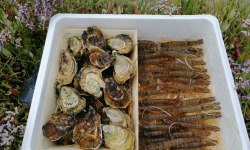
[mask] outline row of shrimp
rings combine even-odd
[[[203,39],[193,41],[178,41],[160,42],[145,40],[141,40],[138,45],[139,49],[139,126],[139,149],[154,149],[182,150],[186,149],[191,150],[195,149],[200,150],[219,144],[218,140],[209,137],[212,132],[221,131],[218,126],[206,123],[206,121],[221,117],[220,108],[221,110],[220,103],[211,95],[210,84],[210,76],[207,74],[206,63],[203,59],[204,50],[198,47],[203,43]]]

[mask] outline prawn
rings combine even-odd
[[[219,112],[215,112],[211,113],[205,113],[193,115],[181,117],[180,118],[172,119],[173,121],[182,122],[194,122],[202,120],[206,120],[215,118],[219,118],[221,117],[221,113]],[[163,117],[162,119],[164,119]]]
[[[161,47],[165,47],[163,46],[167,47],[171,47],[186,46],[184,47],[192,46],[196,45],[203,44],[203,39],[197,39],[199,40],[191,41],[172,41],[161,43],[160,42]]]

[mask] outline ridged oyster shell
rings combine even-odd
[[[79,79],[78,79],[81,89],[98,98],[100,98],[101,97],[103,93],[101,89],[102,88],[104,88],[104,83],[102,79],[102,75],[100,70],[93,66],[89,65],[82,68],[81,69],[78,76]]]
[[[107,104],[114,108],[126,108],[128,106],[132,99],[131,95],[127,88],[125,88],[125,86],[117,84],[112,78],[106,78],[105,81],[105,87],[104,92],[105,96],[105,100]]]
[[[100,146],[102,142],[102,137],[101,122],[101,118],[99,114],[91,107],[89,111],[85,116],[75,127],[73,133],[73,141],[77,143],[80,149],[98,149]]]
[[[62,50],[61,51],[59,63],[59,70],[57,76],[57,80],[56,78],[57,82],[58,82],[62,85],[66,85],[71,83],[77,71],[77,64],[72,54],[71,55],[68,51]]]
[[[95,46],[91,46],[88,50],[88,53],[90,64],[100,69],[105,69],[109,67],[112,62],[112,58],[110,54],[99,48]]]
[[[60,112],[59,113],[53,114],[50,120],[42,127],[43,133],[43,135],[49,138],[50,140],[55,141],[59,139],[64,136],[73,131],[75,125],[78,121],[77,120],[74,116],[65,114],[66,113]]]
[[[117,38],[114,38],[107,40],[107,44],[111,49],[116,50],[118,50],[116,51],[120,54],[126,54],[130,52],[133,48],[133,43],[130,37],[128,36],[130,35],[120,34],[115,37]]]
[[[116,108],[107,107],[102,110],[106,113],[106,114],[109,119],[109,120],[111,124],[116,125],[122,126],[128,128],[132,131],[134,131],[134,128],[133,123],[130,117],[129,116],[118,109]]]
[[[122,55],[116,54],[115,55],[115,59],[113,63],[114,67],[114,78],[116,82],[120,84],[124,83],[134,75],[136,70],[135,66],[131,60],[127,57]]]
[[[82,43],[83,43],[81,39],[78,39],[78,37],[73,37],[69,38],[69,48],[72,52],[73,55],[77,61],[81,59],[82,55],[83,55],[84,49],[82,45]]]
[[[57,99],[58,105],[61,109],[61,110],[67,114],[76,114],[80,112],[85,109],[86,105],[86,99],[79,96],[76,90],[70,87],[64,86],[62,86],[60,92],[58,100]]]
[[[86,30],[83,32],[82,37],[83,43],[86,48],[89,48],[91,46],[96,46],[102,49],[104,49],[106,47],[106,43],[104,39],[103,35],[100,29],[95,26],[91,26],[93,27],[88,27],[87,30]]]
[[[134,148],[135,135],[134,134],[132,131],[124,127],[115,125],[104,125],[103,127],[103,131],[106,145],[112,150],[133,150]]]

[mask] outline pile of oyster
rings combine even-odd
[[[58,107],[55,114],[52,115],[50,120],[42,127],[43,135],[52,141],[56,141],[59,144],[67,145],[72,144],[77,144],[80,149],[97,149],[101,147],[107,147],[112,150],[120,149],[129,150],[134,149],[134,143],[135,139],[133,122],[129,115],[126,114],[127,108],[132,100],[131,92],[129,87],[128,80],[132,78],[135,73],[135,66],[128,56],[133,49],[133,44],[131,39],[128,35],[122,34],[110,39],[105,39],[100,29],[94,26],[88,28],[83,33],[81,38],[75,37],[68,38],[68,49],[60,51],[59,69],[56,81],[56,87],[58,96],[57,101]]]

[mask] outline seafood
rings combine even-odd
[[[170,91],[158,90],[159,91],[153,90],[149,90],[145,91],[139,91],[139,94],[140,96],[151,95],[166,94],[172,93],[176,93],[179,91],[175,90]]]
[[[133,123],[130,117],[126,114],[122,112],[118,109],[117,108],[113,108],[107,107],[108,108],[104,108],[104,111],[107,115],[109,119],[111,124],[116,125],[122,126],[128,128],[132,131],[134,130]]]
[[[159,143],[152,144],[148,146],[147,147],[151,149],[151,148],[156,149],[168,149],[174,146],[175,146],[191,142],[200,142],[203,140],[200,138],[180,138],[176,139],[164,141],[158,142]]]
[[[188,91],[197,92],[208,93],[211,91],[207,88],[203,88],[192,86],[187,85],[179,83],[165,83],[161,81],[160,85],[156,87],[158,88],[156,89],[160,89],[161,90],[165,88],[170,88]]]
[[[82,149],[98,149],[100,146],[102,142],[102,137],[101,122],[101,118],[99,114],[91,107],[90,108],[88,112],[85,116],[79,123],[75,125],[73,133],[73,141],[78,144],[79,148]]]
[[[133,76],[134,76],[136,69],[134,64],[133,63],[128,57],[117,54],[115,54],[115,59],[113,63],[114,67],[114,71],[113,75],[115,80],[118,84],[120,84],[124,83]]]
[[[153,124],[151,125],[150,123],[149,125],[145,125],[141,126],[142,128],[147,130],[154,131],[166,131],[170,130],[172,131],[185,130],[186,128],[182,126],[173,126],[167,125],[163,124],[165,125],[157,124]]]
[[[62,50],[60,51],[59,68],[59,69],[56,80],[62,85],[66,85],[71,83],[77,71],[77,64],[72,54],[71,55],[68,51]]]
[[[151,137],[158,136],[165,137],[169,139],[171,139],[171,136],[174,138],[187,137],[198,137],[209,136],[211,133],[208,131],[185,131],[170,133],[172,134],[170,135],[168,130],[163,131],[161,130],[159,131],[144,131],[143,133],[145,137]]]
[[[72,52],[73,55],[77,61],[80,60],[84,52],[84,50],[82,46],[82,40],[77,38],[78,37],[72,37],[70,38],[69,39],[69,48]]]
[[[190,148],[200,148],[208,146],[214,146],[219,143],[218,142],[217,140],[206,140],[203,142],[192,142],[181,145],[176,146],[174,149],[182,149],[187,148],[185,149]]]
[[[139,143],[140,147],[142,145],[149,145],[150,144],[159,142],[167,140],[169,138],[162,137],[158,137],[154,138],[153,137],[149,138],[141,138],[139,139]]]
[[[194,122],[202,120],[212,119],[215,118],[219,118],[221,117],[221,113],[219,112],[216,112],[212,113],[205,113],[194,115],[186,116],[178,118],[173,119],[173,121],[184,122]]]
[[[187,78],[181,77],[169,77],[161,79],[161,81],[166,82],[177,82],[190,85],[209,85],[210,83],[210,81],[208,80],[204,80],[200,79],[202,80],[196,79]]]
[[[76,90],[70,87],[64,86],[62,86],[60,92],[59,97],[57,101],[58,105],[64,113],[72,115],[72,114],[76,114],[80,112],[85,109],[86,105],[86,99],[84,98],[82,98],[78,95]]]
[[[203,130],[216,131],[220,131],[220,128],[216,126],[209,125],[196,123],[182,122],[177,122],[176,126],[183,126],[187,128],[196,129]]]
[[[130,52],[133,48],[133,43],[130,37],[128,36],[130,35],[120,34],[118,35],[114,38],[107,40],[107,45],[112,49],[117,51],[117,53],[122,54],[126,54]]]
[[[215,103],[210,104],[206,104],[191,106],[178,108],[170,110],[168,111],[171,112],[190,112],[199,111],[203,111],[208,110],[214,108],[214,110],[219,110],[220,108],[220,106],[217,106],[221,103],[217,102]]]
[[[112,150],[118,150],[116,149],[123,150],[132,150],[134,149],[134,145],[135,137],[134,133],[130,130],[121,126],[111,125],[104,125],[103,128],[105,142],[108,147]]]
[[[172,41],[161,43],[160,42],[161,47],[174,47],[187,46],[185,47],[189,46],[193,46],[196,45],[203,44],[203,39],[197,39],[199,40],[189,41]]]
[[[91,46],[90,48],[89,46],[88,53],[90,64],[100,69],[105,69],[109,67],[112,61],[112,57],[108,53],[101,49],[95,46]]]
[[[144,99],[146,100],[142,100],[138,103],[140,104],[143,105],[147,105],[162,104],[168,104],[177,103],[181,103],[179,99]]]
[[[143,77],[154,78],[161,78],[176,77],[183,77],[195,79],[205,79],[205,80],[209,78],[209,75],[205,74],[198,74],[193,72],[177,71],[170,71],[162,73],[157,73],[151,74],[140,71],[139,70],[140,74],[139,75]]]
[[[104,92],[105,96],[105,100],[107,104],[114,108],[126,108],[132,100],[132,97],[130,93],[126,87],[122,85],[118,85],[112,78],[106,78],[105,81],[105,87]]]
[[[181,105],[187,105],[200,104],[207,103],[215,101],[215,97],[207,97],[209,98],[205,98],[193,99],[189,99],[181,101]]]
[[[61,138],[69,133],[73,131],[75,125],[78,121],[79,120],[75,117],[71,115],[64,114],[63,112],[58,112],[60,113],[52,114],[52,115],[50,120],[42,127],[43,135],[49,138],[50,140],[55,141]]]
[[[139,116],[140,119],[148,120],[152,120],[167,119],[179,117],[183,117],[185,115],[181,114],[170,114],[172,115],[168,114],[144,114],[143,116]]]
[[[96,46],[102,49],[104,49],[106,47],[106,43],[104,39],[103,35],[100,29],[95,26],[91,26],[93,27],[88,27],[87,30],[86,30],[83,32],[82,37],[83,43],[86,48],[89,48],[91,46]]]
[[[102,76],[101,71],[97,68],[93,66],[89,65],[82,68],[81,69],[79,73],[78,78],[81,89],[98,98],[100,98],[101,97],[103,93],[101,89],[105,87],[104,81],[102,80]]]
[[[203,53],[203,49],[199,48],[187,47],[183,47],[180,46],[176,47],[161,47],[161,48],[159,52],[159,53],[163,52],[164,54],[164,51],[175,51],[183,53],[190,54]]]
[[[167,57],[162,58],[150,59],[145,59],[139,60],[140,65],[155,65],[159,64],[166,63],[174,62],[175,60],[175,58],[169,56]]]
[[[174,63],[171,63],[167,64],[161,64],[158,66],[163,67],[166,69],[177,70],[185,70],[189,71],[187,70],[192,70],[196,72],[207,72],[207,69],[206,69],[202,67],[193,67],[191,68],[189,67],[185,64],[178,64]],[[161,67],[160,69],[162,69]]]
[[[155,41],[145,40],[139,40],[139,45],[138,43],[139,50],[142,50],[146,52],[148,50],[156,49],[160,49],[160,44],[159,43]]]

